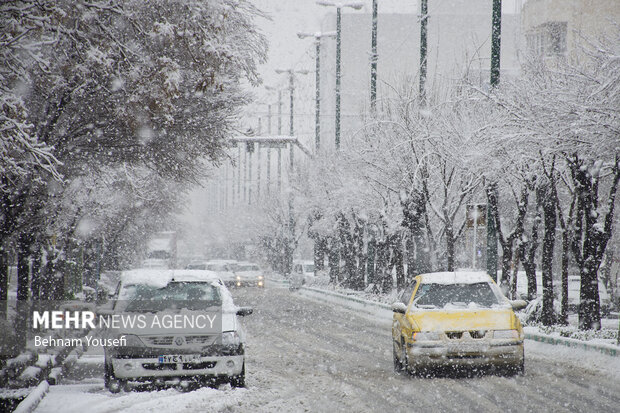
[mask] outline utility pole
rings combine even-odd
[[[325,1],[321,0],[316,2],[318,5],[325,6],[336,6],[336,92],[335,125],[335,144],[337,151],[340,147],[340,129],[341,124],[340,120],[341,110],[340,106],[341,98],[341,9],[344,7],[349,7],[359,11],[365,4],[361,2],[354,2],[338,3],[331,1]]]
[[[260,201],[260,188],[261,168],[261,161],[260,150],[261,148],[260,143],[256,143],[257,161],[257,190],[256,197],[257,201]]]
[[[320,147],[320,61],[321,39],[325,37],[335,37],[337,33],[333,32],[322,33],[318,32],[313,34],[301,32],[297,34],[300,39],[310,37],[314,37],[315,41],[316,54],[315,61],[315,85],[316,89],[315,94],[315,154],[318,154]]]
[[[340,122],[341,86],[341,8],[337,6],[337,28],[336,51],[336,92],[335,123],[335,142],[336,150],[339,150],[340,146]]]
[[[315,44],[316,51],[315,78],[316,87],[315,96],[315,153],[317,156],[320,148],[320,37],[317,37]]]
[[[491,87],[494,87],[498,85],[500,78],[500,62],[501,40],[501,18],[502,0],[493,0],[492,21],[491,59],[490,80]]]
[[[428,0],[421,0],[421,8],[420,19],[421,23],[420,40],[420,70],[419,91],[420,107],[426,107],[426,89],[427,67],[427,36],[428,12]]]
[[[244,150],[243,175],[243,203],[247,202],[247,160],[248,156],[247,147],[245,147]]]
[[[378,0],[373,0],[372,7],[372,24],[371,47],[371,69],[370,104],[372,113],[375,113],[376,109],[376,100],[377,64],[378,59],[377,48],[377,37],[378,15]]]
[[[310,73],[306,70],[295,70],[292,68],[288,69],[276,69],[276,73],[282,74],[283,73],[288,73],[289,77],[290,105],[289,136],[294,137],[294,91],[295,87],[294,82],[294,73],[306,74]],[[281,148],[278,148],[278,171],[279,187],[281,187]],[[290,169],[293,170],[293,164],[294,148],[291,143],[289,156],[290,164]]]
[[[242,146],[238,145],[238,163],[237,184],[237,199],[240,204],[241,202],[241,147]]]
[[[278,90],[278,135],[281,136],[282,134],[282,94],[281,90]],[[277,149],[277,168],[278,190],[279,194],[281,190],[281,149],[279,146]]]
[[[294,136],[294,77],[293,72],[291,69],[289,72],[289,81],[290,103],[290,107],[289,134],[290,136]]]
[[[270,183],[271,161],[271,149],[268,145],[267,150],[267,159],[266,182],[266,193],[269,194],[270,188]],[[270,137],[272,133],[271,122],[271,104],[269,104],[268,107],[268,134]]]

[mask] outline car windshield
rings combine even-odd
[[[213,307],[222,305],[222,300],[218,287],[206,282],[171,282],[162,288],[146,285],[138,285],[134,286],[134,293],[132,299],[126,306],[125,311],[132,312],[156,312],[171,309],[203,310]]]
[[[414,301],[414,305],[419,308],[435,308],[468,307],[490,307],[501,304],[497,296],[488,282],[479,282],[481,283],[443,284],[437,284],[433,283],[427,284],[422,284],[417,292]]]
[[[237,272],[252,271],[258,271],[260,270],[258,266],[256,265],[238,265],[236,266],[236,270]]]
[[[206,268],[207,270],[214,271],[228,271],[227,265],[225,264],[208,264]]]

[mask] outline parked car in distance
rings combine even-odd
[[[315,271],[314,262],[310,260],[295,260],[293,263],[292,273],[289,282],[290,289],[299,289],[303,285],[311,281],[315,278]]]
[[[173,383],[187,388],[191,383],[206,384],[228,382],[234,387],[243,387],[245,383],[245,333],[238,317],[252,314],[252,308],[235,306],[231,294],[216,274],[210,271],[192,270],[176,270],[162,271],[144,269],[122,273],[117,298],[112,310],[106,313],[100,312],[100,316],[114,315],[120,312],[126,317],[136,315],[144,317],[171,316],[187,317],[200,311],[221,311],[221,328],[214,330],[195,323],[175,325],[173,330],[155,331],[149,322],[118,326],[105,330],[107,337],[112,338],[125,337],[125,345],[104,348],[104,384],[112,392],[119,392],[133,382],[150,383],[160,386]]]
[[[264,274],[258,264],[247,262],[240,262],[231,265],[234,275],[234,287],[253,286],[264,288],[265,282]]]
[[[509,301],[490,277],[485,272],[443,272],[419,275],[401,292],[398,302],[392,304],[393,316],[392,334],[393,340],[393,358],[395,371],[415,373],[428,371],[441,366],[459,367],[478,366],[494,366],[509,374],[524,373],[524,333],[520,322],[513,310],[524,308],[527,304],[521,300]]]

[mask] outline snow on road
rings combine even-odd
[[[289,412],[358,411],[362,412],[387,411],[487,411],[491,412],[530,411],[616,411],[620,401],[620,365],[619,359],[583,351],[526,341],[526,375],[509,379],[489,372],[472,376],[423,378],[397,375],[392,369],[390,321],[369,317],[361,317],[354,312],[319,303],[281,289],[247,289],[233,292],[238,305],[254,305],[255,313],[244,321],[248,331],[247,355],[248,389],[231,389],[227,384],[218,389],[206,388],[185,392],[172,388],[159,391],[135,391],[113,395],[103,388],[102,356],[88,354],[75,368],[70,380],[53,387],[35,412],[82,412],[95,413],[124,411],[137,412]]]

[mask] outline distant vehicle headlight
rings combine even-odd
[[[439,334],[438,332],[414,332],[412,335],[412,339],[415,341],[436,341],[440,339]]]
[[[493,338],[498,339],[519,339],[519,334],[518,330],[514,329],[510,330],[495,330],[493,333]]]
[[[259,275],[258,278],[259,280],[263,280],[264,279],[263,275]]]
[[[240,338],[237,332],[226,332],[222,333],[222,345],[228,347],[236,347],[240,345]]]
[[[237,275],[236,278],[237,281],[240,281],[241,280],[241,276]]]
[[[143,347],[145,346],[141,339],[136,335],[132,334],[120,334],[118,338],[121,339],[123,336],[125,339],[125,346],[128,347]]]

